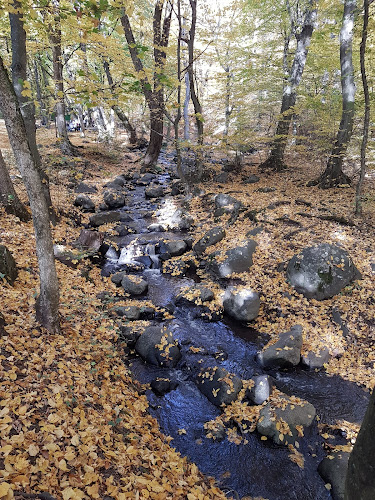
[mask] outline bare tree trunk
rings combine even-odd
[[[375,390],[373,390],[368,407],[353,449],[349,458],[345,489],[345,500],[373,500],[375,497],[375,435],[374,431],[375,421]]]
[[[340,36],[340,54],[342,97],[342,114],[336,141],[328,161],[326,169],[316,181],[309,183],[309,185],[314,185],[318,184],[320,188],[325,189],[344,184],[350,184],[351,180],[342,170],[343,162],[352,133],[353,123],[355,108],[355,92],[354,71],[352,59],[352,49],[354,22],[354,18],[356,6],[356,0],[345,0],[344,7],[343,21]]]
[[[55,90],[55,105],[56,121],[57,135],[61,142],[60,146],[63,153],[67,155],[75,155],[76,153],[75,149],[69,139],[65,119],[66,110],[65,106],[64,95],[63,70],[61,40],[60,2],[60,0],[52,0],[53,10],[53,24],[49,30],[49,37],[52,48],[53,62],[53,74]]]
[[[57,220],[57,216],[52,204],[49,187],[49,179],[46,173],[43,169],[41,160],[36,141],[35,109],[32,98],[22,95],[24,83],[27,79],[27,64],[26,35],[22,18],[22,6],[20,2],[14,0],[13,6],[18,12],[9,14],[11,30],[12,56],[12,79],[15,92],[17,96],[24,123],[31,151],[42,182],[43,191],[49,210],[51,222],[56,225]]]
[[[260,166],[263,168],[272,168],[279,172],[286,168],[284,161],[284,155],[288,137],[290,125],[294,112],[294,108],[296,101],[296,90],[301,80],[306,62],[309,47],[317,16],[317,0],[310,0],[304,16],[304,20],[301,32],[295,35],[297,39],[297,45],[292,66],[290,70],[287,84],[284,86],[280,116],[269,156],[265,162]]]
[[[369,133],[370,111],[370,100],[367,77],[365,59],[368,30],[369,10],[369,0],[364,0],[364,13],[362,34],[362,38],[360,48],[360,58],[361,74],[364,93],[365,107],[365,111],[363,125],[363,134],[361,148],[361,166],[360,175],[356,189],[356,205],[355,212],[358,216],[362,211],[361,195],[363,183],[366,171],[366,151]]]
[[[45,105],[41,90],[39,74],[37,58],[34,58],[34,75],[36,88],[37,98],[40,108],[41,122],[43,126],[49,125],[48,124],[48,116]]]
[[[227,138],[229,132],[230,118],[233,111],[233,107],[230,105],[231,89],[231,84],[232,76],[229,65],[225,66],[224,70],[226,75],[225,94],[225,124],[223,134],[224,138]],[[228,58],[228,53],[227,56]]]
[[[194,73],[193,69],[194,57],[194,47],[196,26],[197,14],[197,0],[190,0],[190,2],[192,13],[192,17],[191,26],[189,32],[188,46],[189,60],[188,70],[189,76],[190,87],[190,91],[195,113],[196,125],[197,126],[198,142],[199,145],[203,145],[203,135],[204,131],[202,107],[200,102],[195,88]]]
[[[169,7],[166,12],[162,23],[162,13],[165,0],[156,0],[155,5],[153,19],[154,49],[153,57],[154,59],[154,71],[152,81],[149,80],[145,73],[142,61],[138,54],[137,47],[129,19],[126,13],[122,16],[121,21],[134,67],[138,74],[142,75],[140,79],[141,86],[150,111],[150,140],[143,163],[142,171],[154,166],[157,161],[162,146],[163,138],[163,120],[165,107],[164,98],[164,86],[160,78],[164,70],[166,58],[166,51],[169,41],[170,27],[172,11],[172,5],[170,1],[166,2]]]
[[[48,208],[43,192],[42,184],[36,164],[31,152],[25,126],[14,90],[0,56],[0,109],[4,117],[10,142],[28,194],[33,220],[39,269],[40,285],[40,294],[37,300],[37,320],[49,331],[55,333],[59,332],[59,317],[58,313],[59,299],[59,289],[53,250],[53,245]]]
[[[190,91],[190,83],[189,74],[190,73],[186,72],[185,77],[185,90],[184,111],[184,140],[189,141],[190,139],[190,126],[189,113]]]
[[[117,105],[113,105],[112,108],[123,125],[125,129],[129,134],[129,141],[131,145],[136,145],[138,141],[137,134],[135,128],[131,124],[128,118],[122,109]],[[114,83],[108,62],[104,60],[103,62],[103,66],[107,77],[108,83],[113,93],[115,87]]]
[[[4,207],[7,213],[12,214],[18,217],[21,221],[26,222],[31,219],[31,215],[23,204],[18,197],[18,196],[14,189],[13,184],[11,179],[3,157],[0,149],[0,202]]]
[[[77,107],[77,112],[80,124],[80,128],[81,128],[80,132],[80,136],[83,137],[85,137],[85,126],[83,113],[82,104],[79,104]]]

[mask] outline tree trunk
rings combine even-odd
[[[340,36],[340,58],[341,74],[342,96],[342,114],[336,141],[328,161],[326,169],[318,179],[309,184],[311,185],[318,184],[320,188],[325,189],[344,184],[350,184],[351,180],[342,170],[343,162],[352,133],[354,114],[355,94],[354,71],[352,59],[352,48],[354,21],[354,17],[356,6],[356,0],[345,0],[344,7],[343,21]]]
[[[278,171],[284,170],[286,167],[284,161],[284,155],[288,137],[290,125],[294,112],[294,108],[296,101],[296,90],[301,80],[307,58],[309,47],[317,16],[317,0],[310,0],[304,16],[304,20],[301,32],[295,35],[297,40],[297,44],[292,66],[290,70],[287,84],[284,87],[280,116],[269,156],[265,162],[260,166],[263,168],[272,168]]]
[[[186,72],[185,77],[185,90],[184,111],[184,140],[189,142],[190,138],[190,126],[189,113],[190,91],[190,83],[189,74],[190,73]]]
[[[40,285],[40,294],[36,303],[37,320],[48,330],[53,333],[59,332],[59,317],[58,313],[59,299],[59,289],[53,250],[53,245],[48,208],[43,192],[42,182],[34,159],[31,152],[24,122],[20,110],[17,99],[2,60],[0,56],[0,109],[4,117],[10,142],[28,194],[33,220],[39,269]]]
[[[31,218],[30,214],[25,207],[18,197],[18,196],[14,189],[13,184],[6,166],[1,150],[0,151],[0,202],[4,207],[7,213],[12,214],[19,218],[21,221],[26,222],[30,220]]]
[[[169,10],[165,14],[163,23],[162,16],[164,0],[156,0],[155,5],[153,18],[154,52],[153,50],[154,65],[154,69],[152,81],[149,80],[145,73],[142,61],[138,53],[137,47],[129,19],[126,13],[122,16],[121,21],[134,67],[137,73],[141,75],[140,82],[147,103],[150,111],[150,140],[143,163],[142,171],[152,168],[155,165],[161,150],[163,141],[163,117],[165,108],[164,97],[164,86],[160,78],[164,71],[166,58],[166,51],[169,41],[170,28],[172,12],[172,5],[168,2]]]
[[[349,459],[346,481],[345,494],[345,500],[373,500],[375,497],[375,435],[374,431],[375,425],[375,390],[373,390],[368,407],[353,449]]]
[[[22,17],[22,6],[20,2],[14,0],[13,6],[18,12],[9,14],[11,30],[12,58],[12,79],[15,92],[17,96],[27,135],[31,151],[42,182],[43,191],[49,210],[51,222],[56,225],[57,217],[53,207],[49,187],[49,179],[42,167],[42,164],[36,141],[35,109],[32,98],[22,95],[24,88],[24,83],[27,79],[27,65],[26,34],[24,27]]]
[[[131,124],[128,118],[121,108],[117,105],[113,105],[112,108],[123,125],[125,129],[129,134],[129,142],[132,146],[136,145],[138,141],[137,134],[135,128]],[[110,70],[109,64],[107,61],[103,61],[103,66],[107,77],[108,83],[111,88],[112,92],[114,92],[115,85]]]
[[[360,175],[356,189],[356,205],[355,212],[358,216],[362,211],[361,195],[363,183],[366,171],[366,152],[369,132],[370,112],[370,100],[366,70],[366,66],[365,62],[369,14],[369,0],[364,0],[364,13],[362,34],[362,38],[360,48],[360,61],[362,82],[364,93],[365,107],[365,111],[363,123],[363,134],[361,148],[361,166]]]
[[[63,71],[61,41],[60,3],[60,0],[53,0],[53,26],[50,27],[49,34],[49,39],[52,47],[53,63],[53,75],[55,90],[55,105],[56,121],[57,135],[61,142],[60,147],[64,155],[75,155],[76,153],[75,149],[69,139],[65,119],[66,110],[65,107],[64,94]]]
[[[47,126],[48,124],[48,116],[45,105],[41,90],[39,74],[38,65],[37,59],[35,57],[34,62],[34,71],[35,83],[36,87],[37,99],[39,103],[40,108],[41,122],[43,126]]]

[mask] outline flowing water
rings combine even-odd
[[[288,449],[261,440],[256,432],[245,435],[249,443],[237,445],[225,439],[219,443],[205,437],[204,423],[217,417],[221,413],[199,390],[195,383],[196,376],[202,368],[219,365],[245,379],[264,372],[255,361],[255,354],[268,342],[268,336],[229,320],[208,322],[195,317],[194,310],[186,306],[175,307],[174,299],[183,287],[192,287],[194,279],[172,277],[161,273],[155,244],[162,238],[173,239],[188,236],[173,228],[164,233],[148,233],[147,226],[152,222],[171,223],[176,206],[173,198],[163,198],[159,208],[155,203],[144,199],[144,187],[138,186],[130,194],[130,201],[126,208],[132,219],[130,223],[136,233],[115,240],[122,248],[119,262],[111,254],[102,271],[107,275],[123,263],[133,262],[136,257],[149,255],[152,268],[144,270],[143,274],[149,285],[147,299],[157,305],[174,311],[174,319],[167,322],[181,345],[182,358],[175,369],[165,369],[147,365],[138,356],[131,359],[130,366],[134,377],[142,383],[149,383],[157,377],[168,377],[179,384],[177,388],[162,397],[156,396],[151,390],[147,390],[151,413],[156,417],[163,432],[173,438],[171,445],[198,465],[201,471],[216,478],[219,484],[229,497],[258,496],[272,500],[321,500],[332,498],[317,471],[317,466],[325,454],[315,424],[307,432],[300,449],[305,459],[304,470],[291,461]],[[345,381],[339,377],[331,377],[323,372],[309,372],[298,368],[290,372],[267,372],[275,378],[277,387],[285,393],[298,396],[312,403],[323,422],[332,423],[340,419],[360,423],[368,403],[368,394],[355,384]],[[166,185],[169,180],[168,175],[159,176],[159,183]],[[158,217],[152,217],[152,212],[158,209]]]

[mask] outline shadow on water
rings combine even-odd
[[[173,310],[175,318],[168,323],[181,346],[182,358],[175,369],[164,369],[145,364],[138,356],[131,360],[132,374],[142,383],[149,383],[157,377],[167,377],[178,383],[178,388],[160,398],[147,389],[151,413],[156,417],[163,432],[173,438],[171,445],[198,465],[202,472],[215,477],[228,496],[259,496],[271,500],[323,500],[331,497],[317,471],[318,462],[325,456],[322,439],[317,432],[316,424],[306,431],[306,435],[301,441],[300,450],[306,462],[303,469],[289,459],[290,452],[286,447],[273,445],[270,441],[262,441],[256,432],[246,435],[248,443],[237,445],[225,439],[219,443],[205,437],[204,424],[220,415],[220,410],[209,402],[196,386],[195,381],[199,371],[210,366],[219,365],[245,379],[264,372],[255,360],[256,353],[270,340],[268,336],[226,318],[222,321],[209,323],[195,317],[190,307],[175,307],[174,300],[183,287],[191,287],[195,280],[191,278],[177,278],[161,274],[157,268],[144,271],[149,287],[147,298],[156,306]],[[310,402],[315,406],[322,421],[331,424],[340,419],[360,423],[367,406],[368,394],[355,384],[346,381],[337,376],[332,377],[322,372],[310,372],[298,369],[290,372],[268,372],[275,378],[277,387],[285,393],[298,396]],[[144,214],[154,206],[148,202],[139,202],[144,193],[143,188],[137,187],[132,194],[132,200],[127,208],[130,215],[136,222],[137,235],[130,235],[120,242],[125,246],[138,237],[142,246],[163,237],[175,238],[178,233],[146,234],[146,228],[151,219],[145,219]]]

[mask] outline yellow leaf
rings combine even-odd
[[[14,448],[10,445],[6,445],[0,448],[0,453],[3,453],[5,458],[12,450]]]
[[[60,469],[66,472],[67,470],[68,472],[68,470],[67,466],[66,461],[65,459],[61,459],[58,464],[59,469]]]
[[[21,95],[24,97],[32,98],[32,93],[30,89],[25,89],[27,90],[22,90]]]
[[[34,456],[38,455],[38,454],[40,450],[38,446],[34,444],[31,444],[28,449],[28,452],[30,456]]]
[[[267,436],[261,436],[260,440],[261,439],[263,441],[267,440]]]
[[[5,482],[1,484],[0,485],[0,498],[3,498],[8,495],[9,490],[10,492],[11,486],[9,483]]]
[[[78,434],[76,434],[72,437],[71,442],[71,444],[75,446],[79,446],[80,442]]]
[[[65,453],[64,458],[68,461],[75,459],[76,457],[75,453],[73,451],[69,451]]]

